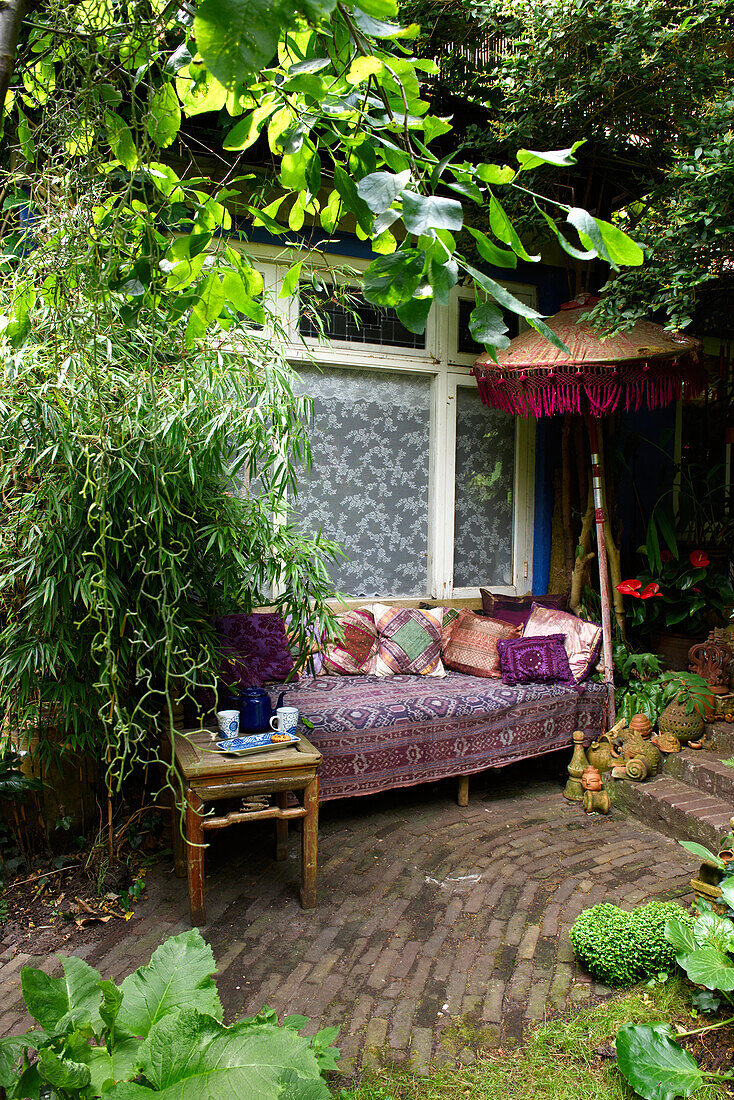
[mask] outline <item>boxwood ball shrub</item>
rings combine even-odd
[[[597,905],[581,913],[570,930],[570,939],[578,960],[596,980],[611,986],[629,985],[655,974],[672,970],[676,964],[674,947],[665,938],[665,924],[672,917],[691,922],[692,918],[676,903],[653,902],[628,912],[608,903]]]

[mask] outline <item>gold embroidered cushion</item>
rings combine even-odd
[[[534,603],[530,616],[523,631],[523,637],[527,638],[562,633],[564,637],[564,644],[574,682],[579,683],[587,678],[593,669],[599,657],[602,631],[600,625],[583,620],[572,614],[540,606]]]
[[[451,632],[449,640],[444,652],[444,662],[448,668],[471,675],[490,678],[501,678],[500,657],[497,648],[497,642],[503,639],[518,638],[521,630],[509,624],[484,616],[480,616],[469,610],[464,610],[460,614]]]

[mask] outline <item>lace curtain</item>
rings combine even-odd
[[[454,588],[513,584],[513,502],[515,423],[511,415],[489,408],[481,403],[476,387],[457,386],[456,397],[456,477],[454,527]]]
[[[347,555],[332,567],[332,579],[339,592],[360,597],[395,595],[418,596],[427,593],[427,558],[430,402],[429,376],[392,374],[383,371],[299,368],[304,392],[315,400],[315,425],[311,435],[313,470],[300,476],[297,509],[306,530],[319,531],[340,543]]]

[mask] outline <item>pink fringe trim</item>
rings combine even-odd
[[[695,397],[703,391],[706,383],[705,373],[694,359],[687,357],[686,361],[642,362],[625,366],[601,365],[547,369],[526,368],[511,370],[499,367],[474,368],[482,401],[486,404],[515,415],[540,417],[563,413],[579,413],[588,411],[594,417],[604,416],[618,408],[634,411],[664,407],[673,401]]]

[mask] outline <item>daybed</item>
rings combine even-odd
[[[306,736],[324,755],[319,775],[320,801],[366,794],[452,777],[464,777],[570,747],[574,730],[580,729],[595,737],[603,731],[606,717],[606,690],[603,684],[587,681],[578,685],[564,683],[507,685],[500,680],[452,672],[444,677],[397,675],[385,678],[374,676],[333,676],[304,677],[295,684],[268,685],[274,704],[281,689],[286,691],[285,704],[296,707],[314,725],[305,729]],[[459,802],[465,804],[469,781],[460,784]]]

